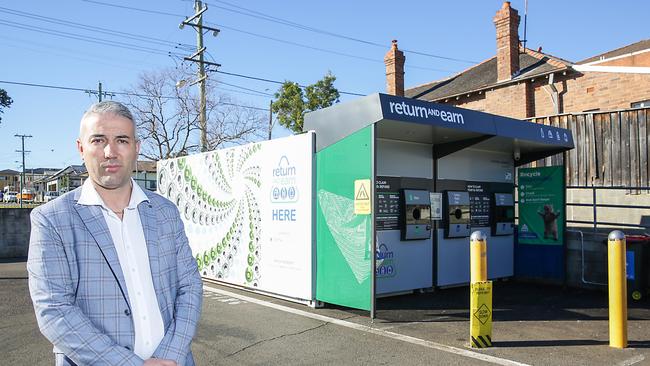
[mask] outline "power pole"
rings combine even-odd
[[[20,202],[20,208],[23,208],[23,201],[22,196],[23,190],[25,183],[25,153],[28,152],[32,152],[30,151],[26,151],[25,148],[25,138],[30,138],[34,136],[28,135],[22,135],[16,134],[15,137],[18,137],[22,139],[22,149],[20,150],[16,150],[16,152],[21,152],[22,154],[22,169],[20,187],[19,196],[21,197]]]
[[[205,30],[213,32],[214,37],[221,31],[219,29],[203,25],[203,15],[207,10],[207,4],[205,7],[200,0],[195,0],[194,8],[195,12],[193,16],[186,19],[179,26],[181,30],[185,25],[192,26],[197,32],[197,51],[189,57],[184,57],[184,60],[190,61],[198,63],[198,79],[189,85],[198,83],[200,96],[199,125],[201,135],[200,140],[201,151],[204,152],[208,150],[207,137],[206,95],[206,85],[207,75],[205,71],[205,65],[220,67],[221,65],[217,63],[205,61],[204,57],[204,53],[206,49],[203,44],[203,36]]]
[[[272,108],[273,100],[271,100],[269,106],[269,125],[268,140],[271,140],[272,138],[273,119],[273,113]]]
[[[107,97],[107,96],[112,98],[112,97],[116,95],[114,93],[106,92],[103,91],[101,82],[98,82],[98,89],[97,91],[93,90],[86,90],[86,93],[90,95],[97,95],[98,99],[98,102],[102,102],[103,98],[103,97]]]

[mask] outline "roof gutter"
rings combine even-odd
[[[524,81],[527,79],[533,79],[545,76],[552,75],[558,72],[562,72],[566,73],[571,67],[571,66],[564,67],[566,68],[552,70],[547,72],[523,77],[519,79],[510,80],[503,82],[485,86],[480,88],[467,91],[431,100],[432,102],[436,102],[443,101],[446,99],[450,99],[454,98],[459,99],[463,95],[467,95],[484,91],[488,89],[514,84]]]
[[[601,72],[622,73],[645,74],[650,74],[650,67],[643,67],[621,66],[608,66],[586,65],[571,65],[576,70],[582,72]]]

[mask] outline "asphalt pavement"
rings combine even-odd
[[[473,350],[469,345],[469,290],[465,287],[440,290],[430,293],[406,295],[377,300],[377,317],[373,322],[367,312],[332,306],[318,309],[228,287],[206,283],[201,322],[192,347],[198,365],[302,365],[306,364],[367,365],[490,365],[650,365],[650,302],[630,303],[628,329],[629,347],[622,350],[610,348],[608,344],[607,294],[602,292],[523,284],[510,281],[494,283],[493,348]],[[53,365],[51,346],[38,330],[28,291],[24,261],[0,263],[0,345],[1,365]]]

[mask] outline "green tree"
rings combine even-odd
[[[304,88],[304,91],[297,83],[290,81],[285,81],[280,88],[275,94],[275,100],[272,104],[272,111],[277,114],[277,118],[281,125],[291,130],[295,133],[302,133],[305,113],[327,107],[339,102],[340,93],[334,86],[335,76],[328,72],[323,78],[315,83]]]
[[[3,108],[7,108],[11,105],[13,101],[9,96],[5,90],[1,89],[0,90],[0,114],[4,113],[3,112]],[[0,117],[0,122],[2,119],[0,115]]]

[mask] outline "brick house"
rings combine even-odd
[[[404,89],[404,53],[399,50],[395,40],[385,57],[387,88],[387,93],[446,104],[522,119],[543,116],[603,110],[616,110],[650,106],[650,39],[642,41],[574,63],[555,56],[521,47],[518,34],[520,16],[507,0],[494,16],[497,51],[495,56],[448,78]]]

